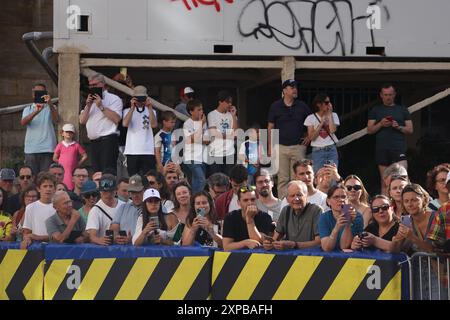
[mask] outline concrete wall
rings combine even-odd
[[[52,82],[45,71],[31,55],[22,40],[22,34],[33,31],[52,31],[53,25],[53,0],[20,0],[12,1],[1,1],[0,20],[0,38],[3,46],[0,52],[0,107],[27,103],[31,101],[31,88],[33,83],[40,82],[47,84],[51,96],[57,96],[57,88]],[[21,113],[0,116],[0,164],[5,165],[12,161],[23,152],[23,144],[25,131],[20,124]],[[52,45],[52,41],[47,41],[38,42],[39,49],[43,49]]]

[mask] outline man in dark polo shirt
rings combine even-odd
[[[294,175],[292,168],[295,162],[305,158],[306,152],[306,147],[310,142],[305,134],[306,130],[303,124],[306,117],[312,113],[310,109],[304,102],[297,100],[298,92],[297,86],[298,84],[294,79],[288,79],[282,83],[283,93],[283,98],[274,102],[271,106],[268,118],[268,132],[269,138],[268,155],[271,156],[271,133],[272,129],[277,129],[279,133],[279,148],[278,152],[274,151],[275,160],[278,164],[278,198],[283,199],[286,195],[286,190],[288,182],[294,179]]]
[[[368,120],[368,134],[376,134],[376,142],[375,157],[379,170],[381,179],[381,191],[384,195],[386,187],[383,180],[384,172],[390,164],[397,163],[407,169],[407,164],[406,151],[407,147],[405,135],[409,135],[413,133],[413,124],[408,109],[395,103],[396,92],[394,87],[390,84],[386,84],[381,87],[380,96],[382,104],[374,107],[370,110]]]
[[[85,230],[86,226],[78,211],[74,210],[69,195],[64,191],[60,191],[55,193],[53,200],[53,205],[56,211],[54,215],[49,217],[45,222],[50,241],[54,243],[81,243],[88,242],[88,235]]]

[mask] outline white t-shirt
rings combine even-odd
[[[323,212],[330,210],[326,203],[327,195],[321,191],[319,190],[318,189],[314,195],[307,198],[308,202],[315,204],[319,206],[323,209]]]
[[[23,227],[28,229],[32,231],[32,234],[39,236],[48,236],[46,225],[46,221],[48,218],[56,213],[52,203],[48,204],[45,204],[38,200],[28,205],[25,210],[25,215]]]
[[[115,218],[116,209],[124,203],[119,199],[115,208],[110,207],[105,204],[101,199],[96,204],[104,210],[112,219],[111,221],[101,210],[94,206],[89,213],[86,226],[86,230],[94,229],[97,230],[97,237],[104,237],[106,232],[109,228],[111,223]]]
[[[241,208],[238,203],[238,199],[237,195],[233,193],[233,196],[229,205],[229,209],[228,212],[231,212],[235,210],[240,210]]]
[[[190,138],[194,133],[199,131],[202,125],[202,121],[194,121],[190,118],[184,122],[183,127],[184,136],[185,140],[184,152],[183,156],[185,161],[193,161],[202,163],[206,162],[203,155],[204,147],[201,140],[207,138],[207,127],[206,122],[203,126],[202,129],[204,137],[197,139],[200,141],[194,141],[194,143],[190,143]]]
[[[89,117],[86,126],[88,138],[91,140],[94,140],[104,136],[107,136],[113,134],[119,134],[117,129],[118,125],[117,125],[106,117],[103,112],[99,109],[95,103],[93,103],[90,109]],[[122,100],[116,95],[112,94],[105,90],[103,93],[102,105],[110,110],[116,112],[122,119],[122,108],[123,110]]]
[[[214,127],[220,132],[229,135],[233,134],[233,117],[230,112],[222,113],[216,110],[209,112],[207,117],[208,121],[208,127]],[[221,137],[213,136],[213,134],[210,134],[212,142],[209,146],[209,154],[214,157],[222,157],[232,155],[234,154],[234,138],[228,139],[224,139]]]
[[[148,108],[144,106],[144,110],[140,113],[136,108],[133,112],[131,120],[128,126],[128,128],[124,153],[126,155],[154,155],[154,142],[153,133],[150,121],[149,112]],[[131,109],[129,108],[124,111],[124,117],[128,114]],[[153,112],[156,118],[156,112],[154,109]]]
[[[167,214],[174,211],[174,205],[173,201],[169,200],[165,200],[163,201],[162,202],[162,209],[163,213]]]
[[[315,140],[311,141],[311,146],[314,147],[322,147],[329,146],[334,144],[333,140],[330,137],[327,132],[324,128],[322,128],[319,135]],[[305,119],[304,124],[306,127],[312,126],[316,129],[320,124],[318,120],[314,114],[311,114]],[[338,116],[336,113],[332,113],[333,122],[337,126],[341,125],[340,124]],[[337,144],[338,140],[335,134],[331,135]],[[317,116],[320,120],[320,116],[316,113]]]
[[[143,220],[142,213],[138,218],[137,220],[136,227],[132,240],[133,246],[135,243],[135,242],[142,232],[143,222]],[[158,231],[160,236],[162,240],[164,240],[168,238],[168,232],[164,230],[159,229]],[[148,243],[148,237],[145,237],[143,242],[144,244]],[[151,235],[153,231],[149,234]]]

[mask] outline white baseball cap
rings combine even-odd
[[[190,93],[194,93],[194,90],[190,87],[185,87],[183,92],[184,92],[185,95]]]
[[[144,203],[147,199],[152,198],[156,198],[161,199],[160,197],[160,193],[155,189],[147,189],[144,193],[143,199]]]
[[[75,126],[72,124],[68,123],[66,124],[62,127],[62,131],[68,132],[72,132],[75,133]]]

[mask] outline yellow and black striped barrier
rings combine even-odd
[[[344,258],[313,256],[303,256],[262,254],[215,252],[213,261],[212,278],[212,299],[225,300],[344,300],[401,300],[401,270],[396,261],[368,259]]]
[[[83,260],[72,259],[47,261],[44,283],[44,300],[154,300],[158,299],[165,300],[205,300],[209,296],[212,262],[212,257],[204,256],[197,257],[180,257],[176,258],[166,257],[138,258],[134,259],[122,258],[118,259],[114,258]]]
[[[32,250],[32,251],[12,249],[0,249],[0,300],[43,300],[44,261],[43,251],[39,250]]]

